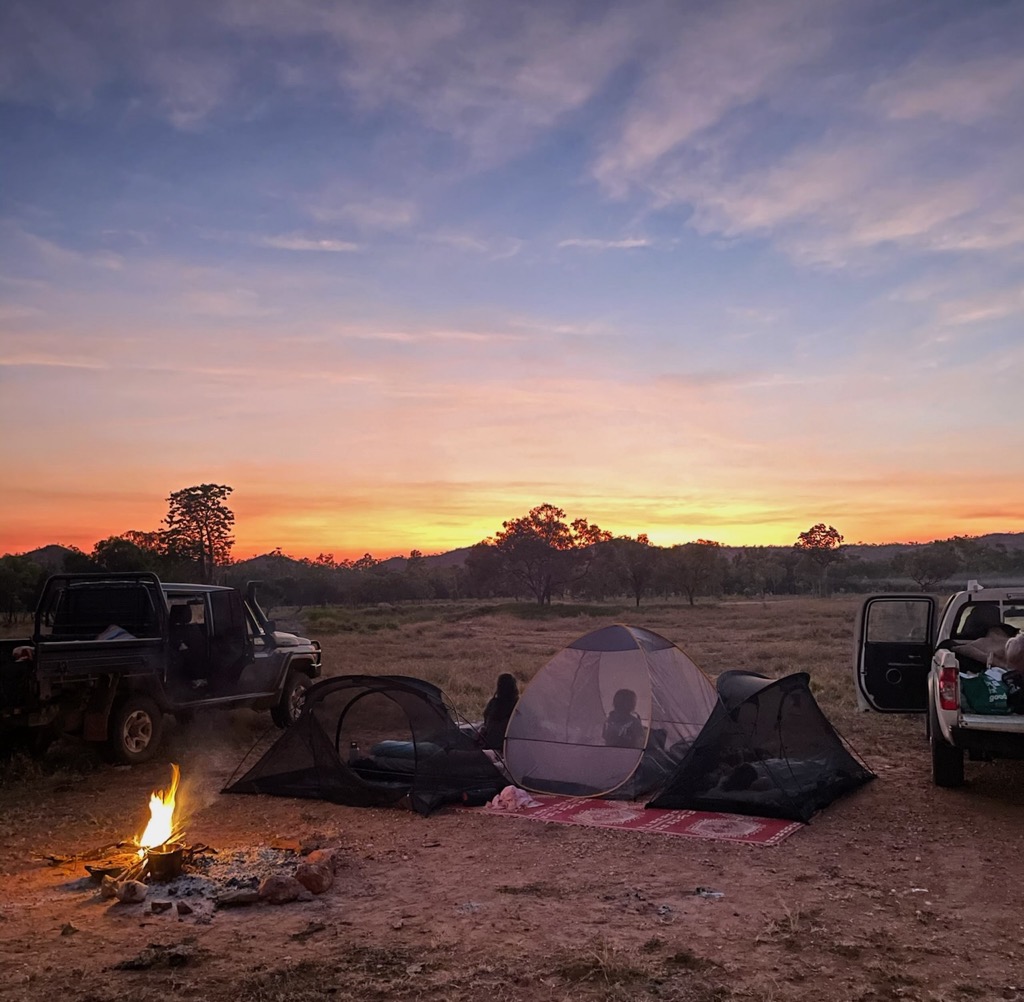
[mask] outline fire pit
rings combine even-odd
[[[169,842],[146,851],[146,858],[148,875],[153,880],[159,882],[165,882],[173,880],[181,875],[183,868],[185,845],[180,842]]]
[[[54,866],[81,860],[100,896],[129,906],[148,902],[146,915],[167,914],[199,923],[209,922],[214,910],[262,903],[276,905],[308,900],[327,891],[333,884],[335,871],[341,865],[337,847],[324,847],[322,843],[307,847],[294,837],[272,839],[268,844],[232,852],[229,858],[219,860],[219,852],[209,846],[186,842],[181,819],[176,817],[180,770],[172,764],[171,782],[166,791],[156,791],[150,795],[150,818],[141,836],[70,856],[46,855]]]
[[[98,865],[87,865],[86,869],[92,877],[101,882],[101,894],[125,900],[124,894],[130,890],[133,901],[145,896],[145,883],[150,882],[170,882],[181,876],[185,867],[199,854],[215,852],[207,846],[189,846],[184,842],[175,814],[180,771],[176,764],[172,764],[171,782],[166,791],[160,790],[150,794],[150,818],[141,836],[127,843],[119,843],[126,851]],[[129,889],[130,884],[141,885]]]

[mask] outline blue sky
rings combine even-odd
[[[474,543],[538,503],[551,502],[623,535],[647,531],[655,542],[789,543],[816,521],[832,523],[851,541],[923,540],[1024,529],[1024,463],[1020,450],[1024,293],[1024,10],[1017,3],[773,2],[326,3],[319,0],[7,2],[0,11],[0,406],[5,467],[18,472],[0,500],[0,553],[58,541],[89,548],[100,537],[159,525],[170,491],[205,481],[233,485],[239,557],[279,546],[296,555],[431,552]]]

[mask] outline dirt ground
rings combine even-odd
[[[41,765],[6,766],[0,792],[0,1000],[232,1000],[358,1000],[649,999],[782,1001],[1024,999],[1024,914],[1015,877],[1024,827],[1024,763],[968,763],[969,786],[954,792],[932,786],[921,719],[854,713],[849,684],[849,609],[791,609],[786,628],[758,623],[749,609],[703,612],[699,629],[675,612],[652,624],[668,636],[712,636],[697,662],[742,665],[741,654],[752,651],[774,671],[799,662],[808,634],[822,638],[813,646],[820,698],[878,778],[816,816],[811,823],[774,848],[585,828],[452,811],[431,815],[219,793],[257,731],[252,712],[219,715],[171,730],[168,746],[155,763],[131,769],[103,765],[90,749],[73,745],[53,750]],[[174,900],[170,886],[153,885],[143,905],[101,899],[79,859],[56,865],[46,856],[66,857],[137,835],[145,822],[149,793],[168,784],[171,761],[181,763],[187,842],[216,848],[216,865],[236,883],[294,869],[298,853],[270,847],[275,840],[338,850],[335,883],[324,894],[287,904],[214,909],[209,897],[187,897],[192,913],[153,912],[152,901]],[[427,626],[346,643],[329,661],[445,678],[454,648],[487,667],[480,695],[495,670],[542,664],[547,654],[581,632],[578,621],[547,630],[531,625],[509,627],[499,649],[517,653],[496,664],[493,632]],[[721,897],[701,897],[697,887],[723,892]]]
[[[151,791],[168,783],[167,760],[132,769],[60,770],[8,785],[2,792],[0,943],[0,999],[232,999],[470,999],[667,998],[683,1000],[1024,999],[1024,922],[1015,877],[1024,814],[1019,765],[973,765],[971,788],[950,793],[930,786],[921,732],[902,720],[892,731],[900,752],[889,760],[869,759],[878,780],[825,811],[777,847],[764,847],[589,829],[456,811],[425,818],[403,811],[348,808],[319,802],[218,794],[230,772],[208,769],[216,729],[203,733],[207,769],[189,786],[194,734],[177,732],[168,750],[182,760],[188,842],[208,844],[256,875],[268,866],[290,873],[296,853],[267,848],[275,838],[295,839],[305,847],[338,847],[340,863],[333,888],[305,902],[178,913],[103,900],[79,860],[56,866],[42,855],[68,856],[137,833]],[[720,899],[697,896],[697,886],[724,892]],[[155,884],[150,899],[170,898]]]

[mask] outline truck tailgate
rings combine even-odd
[[[963,713],[957,725],[965,730],[988,731],[1019,734],[1024,735],[1024,715],[1014,714],[971,714]]]
[[[162,673],[164,658],[160,639],[119,641],[115,644],[109,641],[67,641],[39,643],[36,650],[36,673],[39,681],[53,681],[107,674],[129,674]]]

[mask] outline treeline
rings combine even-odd
[[[803,546],[726,548],[713,541],[701,540],[670,547],[657,547],[641,538],[617,537],[597,541],[581,552],[565,551],[514,555],[488,540],[471,547],[457,565],[413,551],[409,557],[378,561],[368,554],[356,562],[335,562],[326,554],[315,560],[294,560],[278,552],[230,567],[225,580],[238,586],[255,577],[265,583],[261,593],[278,605],[358,605],[456,599],[598,602],[618,599],[638,606],[653,601],[695,602],[728,597],[756,598],[911,590],[937,593],[962,589],[970,576],[989,584],[1024,581],[1024,551],[962,538],[909,546],[892,556],[874,558],[862,556],[840,546],[827,559]]]
[[[645,535],[617,537],[582,518],[569,521],[563,510],[547,503],[503,524],[498,534],[465,550],[461,560],[412,552],[409,556],[379,560],[368,554],[357,560],[336,561],[330,553],[297,560],[279,551],[241,562],[229,561],[231,515],[224,502],[230,487],[203,485],[170,495],[169,528],[155,533],[129,533],[99,541],[90,553],[61,548],[60,566],[45,567],[28,555],[0,557],[0,613],[9,624],[32,607],[46,574],[59,569],[67,572],[151,570],[167,580],[217,581],[242,587],[250,579],[261,579],[264,602],[271,605],[355,605],[465,599],[521,599],[535,602],[628,600],[637,606],[652,600],[696,601],[728,596],[752,597],[902,590],[945,591],[963,587],[970,576],[988,583],[1024,581],[1024,550],[962,536],[926,544],[879,548],[887,555],[872,556],[871,547],[847,547],[836,528],[820,523],[799,534],[791,547],[725,547],[715,541],[702,539],[669,547],[654,546]]]

